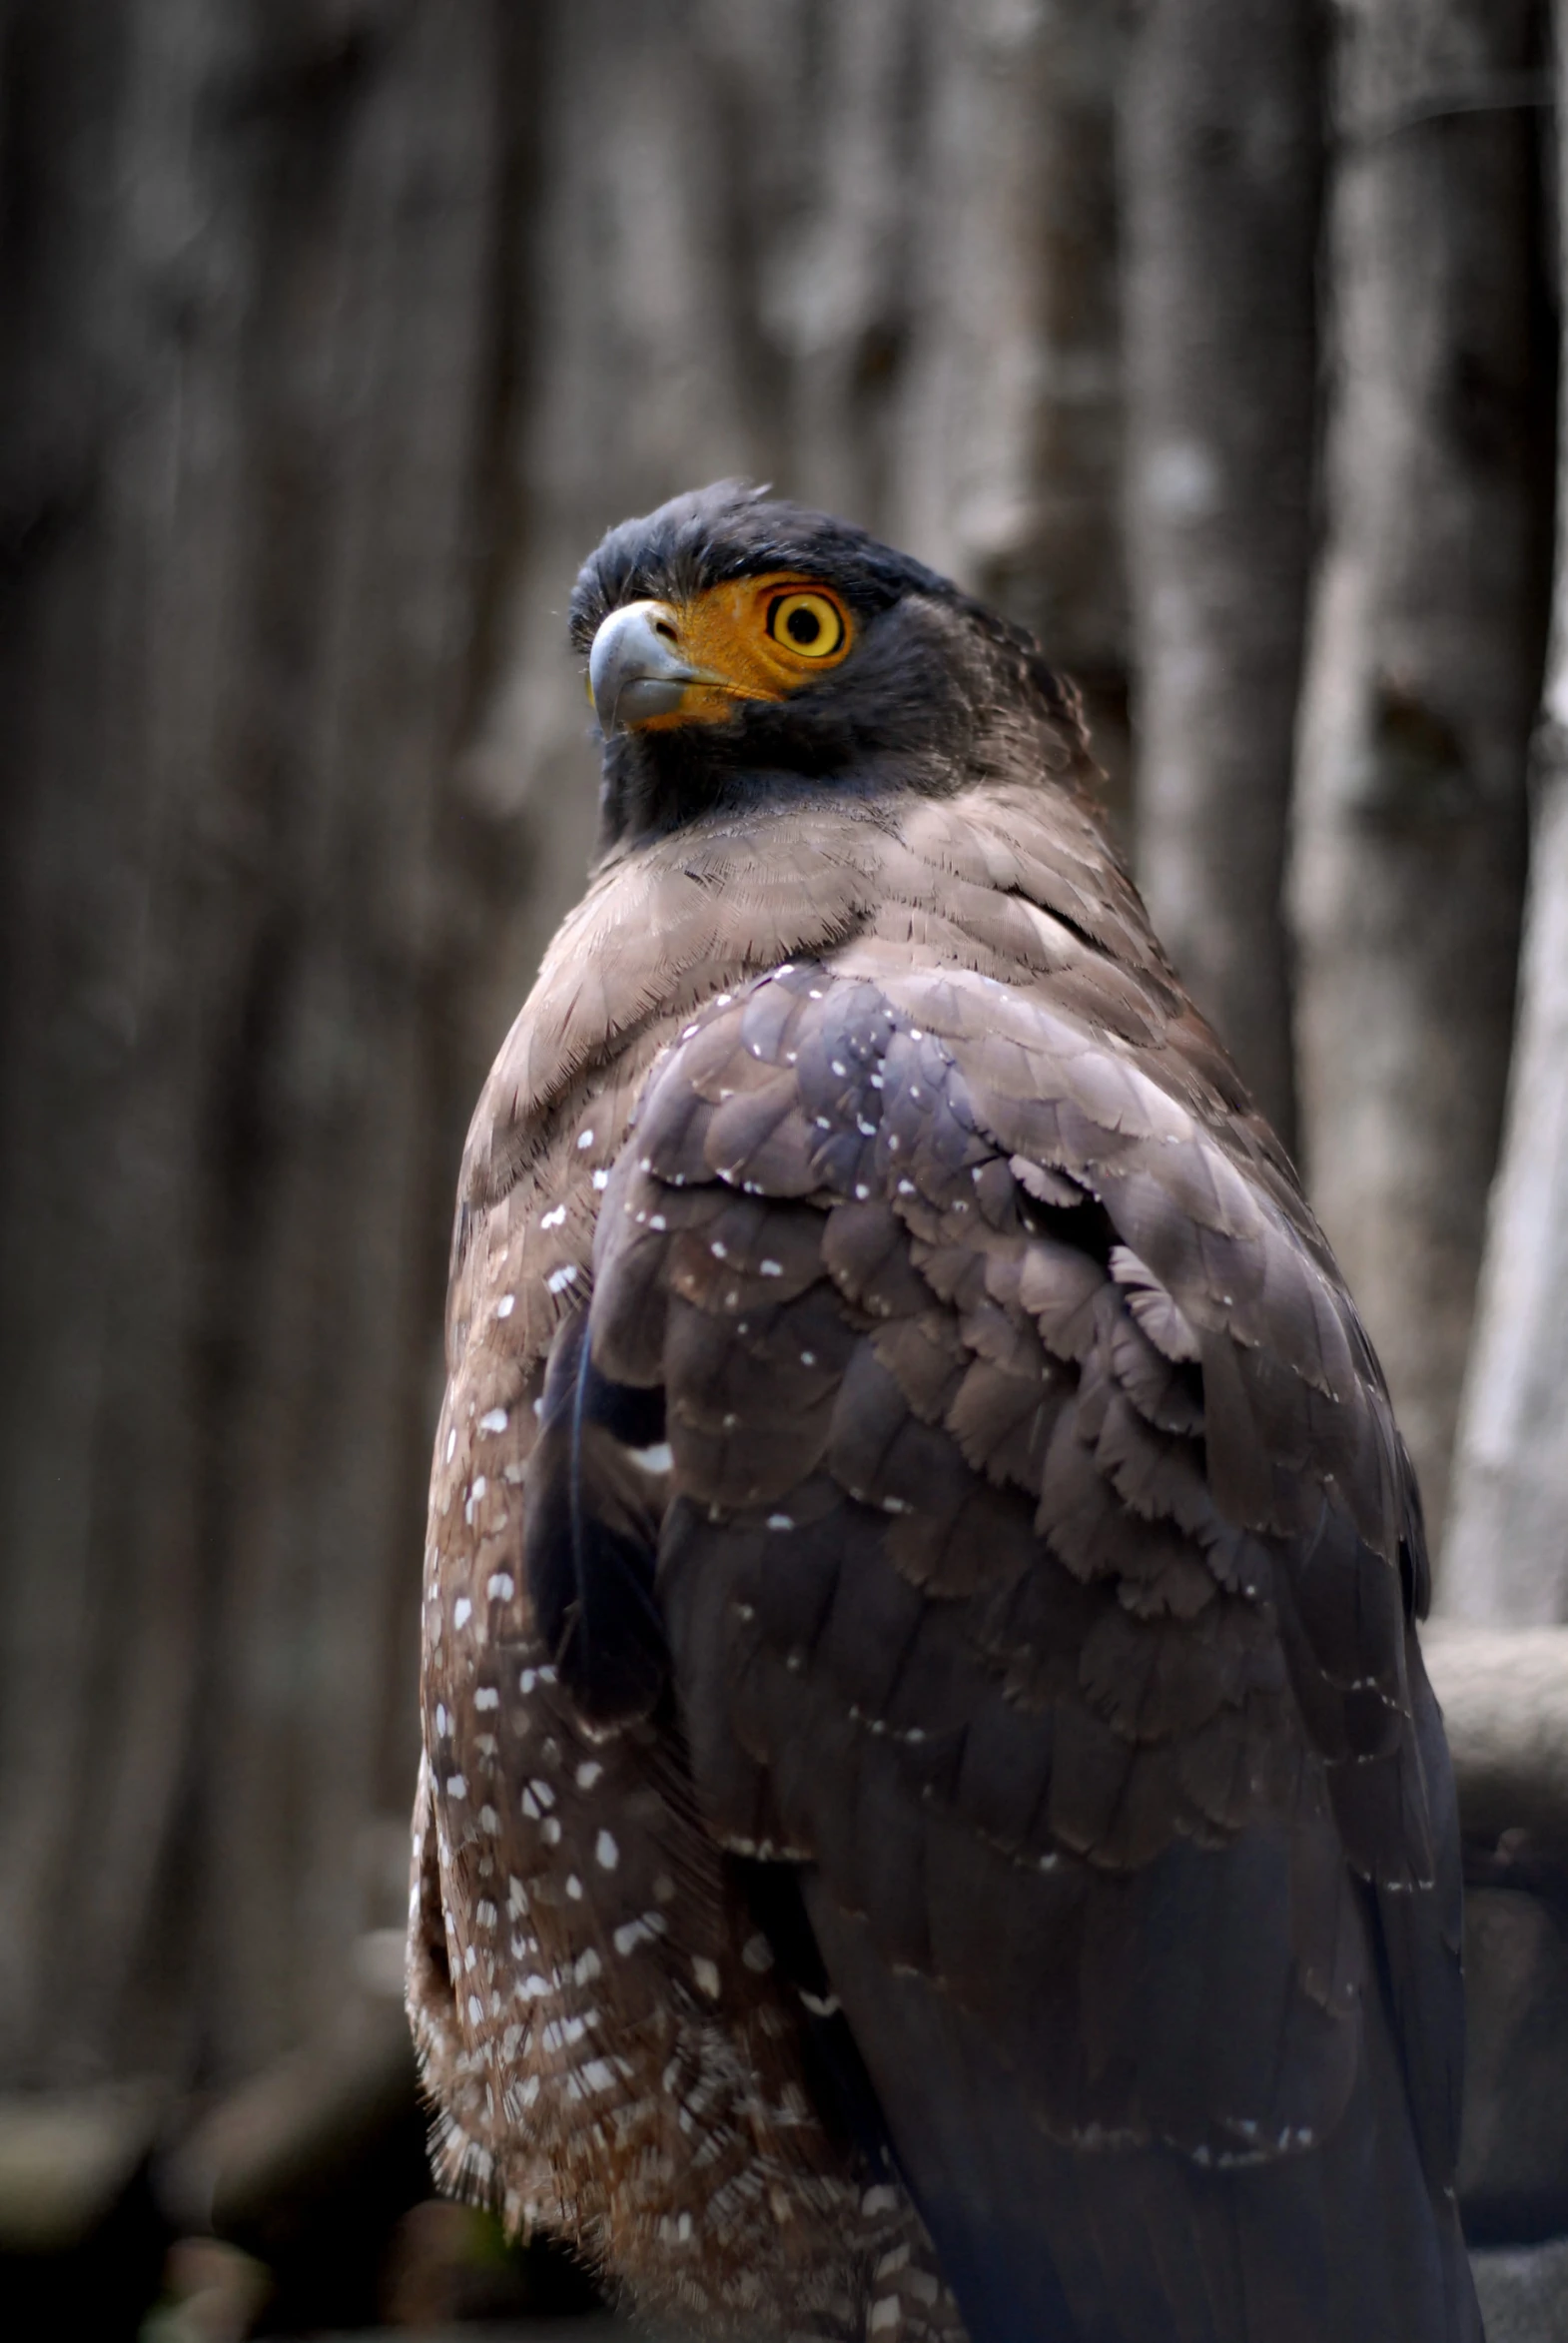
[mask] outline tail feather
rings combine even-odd
[[[831,1905],[816,1882],[808,1904],[826,1964],[880,2096],[894,2150],[929,2227],[974,2343],[1482,2343],[1482,2328],[1452,2195],[1429,2188],[1415,2139],[1398,2051],[1384,2011],[1368,2010],[1362,2067],[1343,2119],[1325,2144],[1217,2169],[1168,2146],[1055,2141],[1040,2126],[1017,2075],[1007,2070],[976,2024],[930,1978],[887,1970],[864,1928]]]

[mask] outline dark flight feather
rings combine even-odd
[[[545,1379],[538,1440],[528,1480],[522,1543],[528,1586],[539,1633],[583,1714],[600,1727],[623,1725],[651,1713],[668,1675],[669,1657],[653,1586],[660,1506],[639,1457],[663,1439],[665,1410],[662,1391],[614,1385],[594,1366],[587,1338],[586,1311],[578,1311],[556,1337]]]

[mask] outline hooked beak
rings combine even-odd
[[[589,655],[589,686],[596,715],[605,738],[649,718],[677,711],[689,685],[715,680],[683,659],[678,652],[676,614],[668,604],[647,599],[623,606],[606,617],[594,636]]]

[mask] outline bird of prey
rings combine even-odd
[[[726,481],[613,529],[580,572],[569,619],[603,737],[600,835],[587,894],[558,931],[476,1108],[460,1176],[423,1590],[422,1761],[415,1816],[408,1994],[445,2180],[575,2244],[625,2300],[697,2332],[985,2343],[1465,2343],[1481,2334],[1452,2192],[1462,2054],[1458,1836],[1449,1760],[1415,1637],[1428,1586],[1418,1495],[1373,1352],[1286,1159],[1174,973],[1100,824],[1078,702],[1025,633],[860,530]]]

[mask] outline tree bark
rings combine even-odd
[[[1543,387],[1550,383],[1536,239],[1537,123],[1520,99],[1535,61],[1536,12],[1529,0],[1339,0],[1328,264],[1333,383],[1326,457],[1326,540],[1315,594],[1302,713],[1293,856],[1300,1096],[1308,1183],[1382,1356],[1435,1532],[1440,1524],[1507,1065],[1524,852],[1524,770],[1542,646],[1549,506]]]
[[[1513,1623],[1568,1622],[1568,418],[1559,425],[1556,585],[1545,689],[1534,747],[1534,817],[1518,1015],[1502,1161],[1490,1203],[1487,1239],[1456,1454],[1454,1496],[1441,1577],[1442,1608],[1459,1617]],[[1559,0],[1557,49],[1559,204],[1568,166],[1568,11]],[[1561,279],[1560,314],[1568,320],[1568,234],[1560,218],[1557,251]]]
[[[504,72],[487,0],[388,8],[314,0],[244,11],[209,0],[34,0],[7,19],[6,209],[0,238],[7,455],[0,701],[7,747],[0,1179],[4,1458],[0,1476],[0,2076],[54,2082],[119,2066],[218,2076],[253,2065],[332,2010],[365,1910],[356,1852],[375,1815],[403,1806],[413,1745],[411,1599],[453,1131],[429,1116],[433,810],[458,717],[470,591],[477,420],[490,390],[489,287]]]
[[[1082,686],[1113,809],[1125,827],[1128,808],[1128,619],[1121,518],[1123,404],[1117,254],[1115,120],[1123,46],[1117,11],[1092,0],[980,0],[962,9],[927,0],[904,381],[888,525],[897,540],[1034,630],[1052,662]]]
[[[1123,107],[1122,168],[1128,429],[1128,550],[1134,633],[1136,858],[1145,892],[1163,939],[1287,1145],[1295,1135],[1290,987],[1281,898],[1297,692],[1311,548],[1310,509],[1316,368],[1315,291],[1322,115],[1317,0],[1143,0],[1132,42]]]

